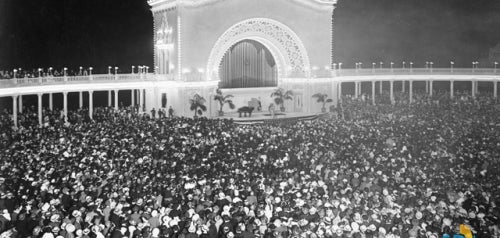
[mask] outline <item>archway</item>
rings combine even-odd
[[[273,87],[277,86],[277,65],[270,51],[262,44],[254,40],[242,40],[231,47],[225,54],[219,67],[220,85],[221,88],[237,88],[260,87]]]
[[[253,18],[238,23],[229,28],[217,41],[212,49],[208,60],[206,72],[209,80],[221,80],[219,73],[219,67],[226,52],[234,45],[244,40],[253,40],[263,45],[272,55],[276,63],[277,73],[279,78],[310,77],[310,67],[309,58],[303,44],[297,35],[288,27],[282,23],[268,18]]]

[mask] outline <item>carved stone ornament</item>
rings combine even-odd
[[[218,66],[219,66],[225,53],[234,45],[243,40],[248,39],[256,40],[265,46],[271,53],[277,64],[279,77],[309,77],[310,73],[310,62],[305,48],[299,37],[287,26],[275,20],[264,18],[254,18],[245,20],[234,25],[221,35],[213,47],[208,60],[207,69],[208,75],[210,80],[219,80]]]

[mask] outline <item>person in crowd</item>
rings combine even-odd
[[[174,116],[174,110],[171,105],[168,110],[168,112],[169,118],[173,118]]]
[[[241,238],[258,237],[275,238],[396,237],[453,237],[460,234],[466,237],[499,237],[500,211],[500,136],[499,111],[495,100],[480,95],[476,98],[459,94],[452,100],[436,97],[432,98],[416,93],[415,103],[411,104],[402,96],[393,104],[383,98],[374,106],[366,101],[343,98],[341,119],[328,117],[307,121],[252,125],[238,125],[233,120],[219,119],[173,117],[169,109],[169,118],[145,117],[123,107],[119,113],[110,108],[95,108],[93,121],[88,118],[86,109],[74,111],[68,114],[69,123],[65,124],[58,111],[45,111],[44,125],[39,127],[35,108],[29,107],[19,117],[18,127],[14,129],[8,110],[0,113],[0,159],[0,237],[98,237]]]

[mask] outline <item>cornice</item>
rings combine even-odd
[[[160,11],[166,9],[178,7],[180,6],[185,7],[199,7],[219,3],[217,2],[229,1],[227,0],[149,0],[148,2],[151,7],[153,12]],[[294,2],[301,5],[317,10],[322,11],[332,11],[337,3],[337,0],[288,0],[286,1]]]

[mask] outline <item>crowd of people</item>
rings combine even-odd
[[[0,151],[0,237],[95,237],[237,238],[283,238],[394,237],[410,238],[451,237],[458,233],[467,238],[500,237],[500,177],[497,173],[500,169],[500,111],[495,100],[457,96],[454,100],[439,101],[416,95],[419,100],[410,105],[404,103],[371,105],[364,100],[344,99],[336,117],[282,124],[239,125],[230,120],[199,118],[157,118],[136,113],[131,107],[115,111],[110,108],[96,108],[93,122],[84,111],[74,111],[72,123],[65,123],[60,113],[45,111],[43,128],[37,125],[36,114],[27,109],[19,118],[18,128],[14,128],[6,110],[0,117],[1,136]]]
[[[56,69],[48,68],[44,68],[24,69],[21,68],[13,70],[0,70],[0,80],[4,79],[23,78],[28,78],[49,77],[60,77],[64,76],[64,68]],[[91,71],[89,68],[79,68],[75,69],[69,68],[66,69],[66,76],[86,76],[91,74],[101,73],[103,74],[108,73],[115,73],[114,66],[112,70],[107,69],[100,71]],[[117,73],[122,73],[122,69],[117,69]]]
[[[54,77],[64,76],[64,71],[63,69],[59,70],[55,69],[54,70],[44,69],[39,71],[38,69],[26,70],[28,69],[16,69],[16,71],[12,70],[11,71],[7,70],[0,70],[0,79],[26,78],[30,78],[47,77],[51,76]],[[79,71],[70,70],[66,72],[68,76],[85,75],[87,75],[89,71],[85,70]]]

